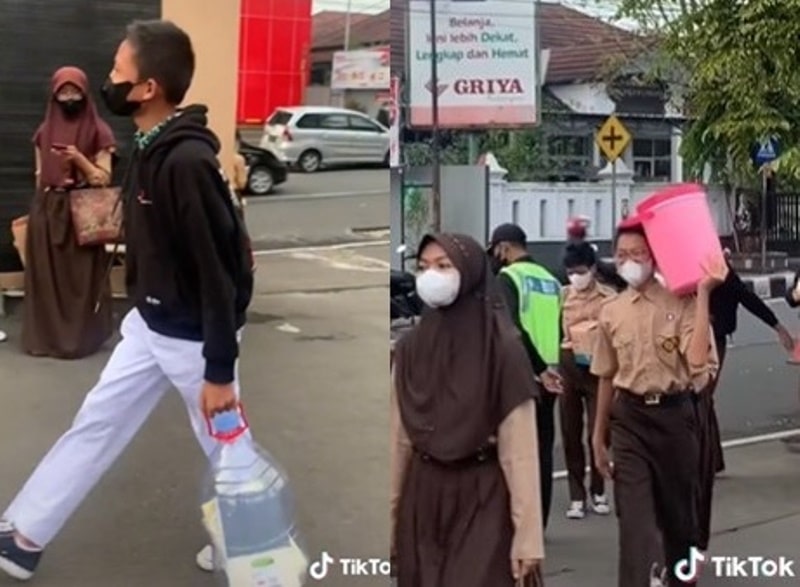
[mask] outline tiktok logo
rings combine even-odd
[[[320,558],[309,567],[309,575],[315,580],[319,581],[325,578],[332,571],[338,570],[343,576],[390,576],[392,567],[390,561],[376,558],[365,559],[355,558],[335,558],[326,551],[322,551]]]
[[[706,562],[706,555],[701,551],[695,547],[691,547],[689,557],[681,560],[676,563],[674,570],[675,577],[680,581],[689,583],[695,581],[699,578],[702,564]]]
[[[312,578],[316,580],[321,580],[326,577],[329,571],[329,566],[335,562],[334,558],[324,551],[321,555],[320,560],[316,561],[310,566],[309,573]]]

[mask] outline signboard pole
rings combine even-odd
[[[761,173],[762,177],[761,219],[760,220],[761,244],[761,265],[762,271],[766,270],[767,264],[767,217],[768,177],[769,168],[764,166]]]
[[[472,132],[468,133],[468,165],[475,165],[478,158],[478,138],[476,134]]]
[[[439,100],[437,34],[437,22],[436,0],[431,0],[430,13],[431,53],[431,83],[432,129],[432,139],[431,144],[433,163],[432,200],[431,221],[434,231],[441,231],[441,198],[440,194],[441,182],[439,135]]]

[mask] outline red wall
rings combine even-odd
[[[241,0],[241,19],[237,121],[241,124],[263,123],[277,107],[301,105],[303,101],[308,75],[311,34],[311,18],[312,0]]]

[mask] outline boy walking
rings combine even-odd
[[[0,534],[0,571],[24,581],[33,577],[43,550],[128,444],[168,389],[175,386],[185,401],[196,436],[207,455],[215,445],[206,432],[205,418],[236,407],[238,395],[237,368],[239,331],[243,326],[253,287],[252,263],[246,233],[237,215],[232,194],[218,164],[219,141],[206,126],[206,109],[200,106],[178,109],[191,83],[196,63],[189,35],[175,25],[165,21],[133,22],[119,47],[110,76],[101,93],[111,113],[132,117],[138,129],[129,180],[124,184],[128,292],[135,305],[120,325],[122,337],[94,388],[88,394],[71,427],[55,444],[4,514]]]

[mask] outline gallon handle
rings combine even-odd
[[[243,434],[249,429],[249,424],[245,413],[243,404],[239,402],[235,409],[219,413],[212,417],[206,416],[207,427],[209,435],[213,438],[221,442],[231,442],[235,440]]]

